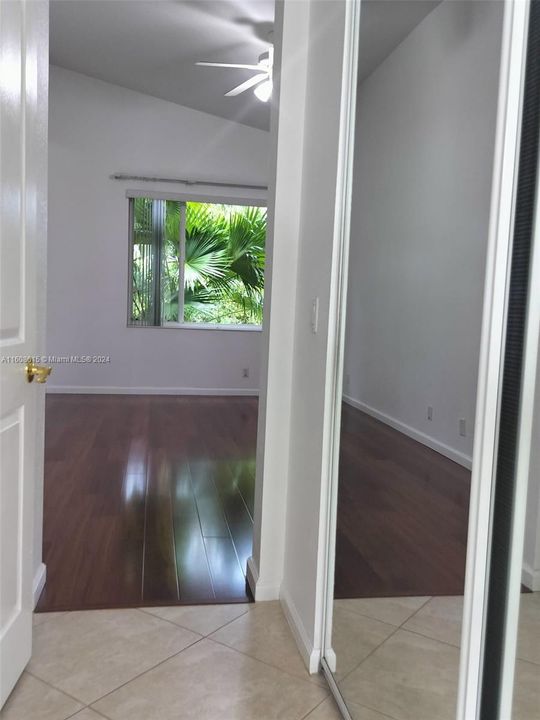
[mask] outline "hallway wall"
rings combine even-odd
[[[115,392],[255,393],[259,386],[260,331],[142,328],[126,328],[128,264],[128,204],[125,194],[127,189],[143,189],[182,193],[185,187],[110,180],[113,172],[195,178],[264,185],[268,182],[268,133],[193,110],[52,66],[50,88],[48,304],[47,353],[55,355],[110,355],[110,364],[58,364],[51,379],[50,391]],[[228,190],[231,196],[264,199],[262,192]],[[215,189],[204,190],[205,195],[216,197]],[[249,378],[242,378],[243,368],[249,368]]]
[[[285,345],[271,344],[267,393],[271,411],[267,414],[264,439],[266,452],[276,456],[264,471],[264,494],[278,493],[279,503],[270,504],[265,500],[262,507],[262,532],[271,525],[284,534],[284,540],[271,549],[280,556],[269,558],[270,531],[260,553],[256,555],[258,542],[254,542],[254,561],[261,583],[261,597],[269,598],[265,584],[268,567],[282,569],[280,598],[303,658],[312,673],[318,671],[322,641],[321,615],[324,601],[325,539],[321,531],[326,520],[327,460],[325,438],[328,420],[328,376],[332,362],[332,346],[329,342],[330,302],[334,261],[334,233],[336,186],[339,175],[339,132],[347,0],[322,0],[309,3],[280,2],[276,17],[284,11],[283,25],[284,56],[300,73],[284,73],[284,94],[279,108],[275,224],[281,230],[274,247],[274,272],[276,278],[290,277],[290,255],[280,242],[291,241],[295,289],[283,295],[284,313],[270,315],[270,332],[285,339]],[[312,325],[312,309],[316,298],[319,305],[317,328]],[[282,356],[283,346],[286,350],[286,361]],[[281,194],[290,194],[288,202]]]

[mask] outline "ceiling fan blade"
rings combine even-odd
[[[202,62],[196,62],[196,65],[201,66],[215,67],[230,68],[235,68],[255,70],[259,70],[262,68],[258,65],[240,64],[225,63],[209,62]]]
[[[265,80],[269,77],[267,72],[258,74],[237,86],[225,94],[225,97],[231,97],[236,96]]]

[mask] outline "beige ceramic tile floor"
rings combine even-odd
[[[205,606],[45,614],[35,616],[33,659],[0,715],[2,720],[258,720],[339,720],[340,715],[321,676],[308,677],[278,603],[262,603],[255,605]],[[458,598],[411,598],[401,599],[335,601],[334,645],[338,658],[338,680],[354,720],[452,720],[456,697],[462,600]],[[513,720],[540,720],[540,594],[523,595]]]
[[[93,611],[36,615],[34,621],[34,646],[32,660],[0,715],[4,720],[198,720],[333,720],[336,711],[322,676],[310,677],[304,667],[278,603],[271,602],[257,605],[233,605]]]
[[[337,658],[338,684],[346,700],[354,720],[453,720],[455,714],[463,597],[434,597],[424,598],[337,600],[334,618],[333,647]],[[540,593],[521,595],[521,603],[514,703],[512,720],[540,720]],[[358,640],[362,625],[368,619],[380,621],[391,627],[385,638],[364,658],[360,658]]]

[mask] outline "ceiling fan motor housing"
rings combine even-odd
[[[259,65],[266,67],[270,67],[272,63],[271,62],[271,50],[269,49],[270,50],[264,52],[260,55],[258,59]]]

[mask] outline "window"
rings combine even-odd
[[[130,280],[128,324],[132,326],[162,326],[180,324],[207,324],[221,326],[259,326],[262,322],[266,226],[266,207],[251,206],[137,197],[130,200]]]

